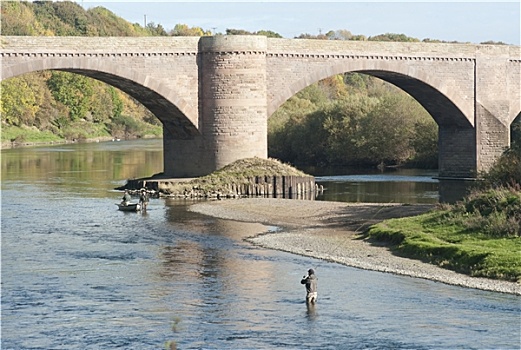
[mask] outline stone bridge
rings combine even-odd
[[[439,176],[447,178],[474,178],[479,171],[487,170],[510,143],[510,125],[521,112],[521,46],[452,44],[274,39],[258,36],[165,37],[25,37],[3,36],[1,40],[2,80],[40,70],[60,70],[89,76],[119,88],[143,104],[162,121],[164,133],[164,174],[173,177],[188,177],[205,175],[238,159],[250,157],[267,157],[267,119],[290,97],[307,86],[332,75],[348,72],[358,72],[380,78],[399,87],[415,98],[430,114],[439,125]]]

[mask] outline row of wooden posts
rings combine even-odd
[[[315,185],[315,178],[311,176],[254,176],[246,179],[240,183],[231,183],[218,190],[204,191],[194,186],[191,191],[185,191],[182,193],[166,193],[163,189],[168,187],[169,180],[138,180],[128,180],[125,188],[132,189],[146,188],[147,190],[156,191],[165,196],[171,197],[194,198],[206,198],[210,197],[227,198],[233,198],[245,196],[250,197],[300,198],[313,199],[316,193],[322,191],[323,187]]]

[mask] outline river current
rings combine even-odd
[[[244,241],[245,237],[279,228],[207,217],[187,210],[192,201],[153,198],[146,213],[127,213],[116,210],[122,193],[113,190],[128,178],[149,176],[162,170],[162,144],[159,140],[63,145],[2,151],[1,210],[1,284],[1,349],[164,349],[167,342],[174,341],[179,349],[520,349],[521,306],[519,296],[457,287],[420,279],[362,270],[324,261],[256,247]],[[319,281],[319,297],[316,307],[308,308],[304,301],[305,291],[299,280],[311,266],[316,270]],[[433,188],[428,188],[418,197],[434,199]]]

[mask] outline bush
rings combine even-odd
[[[454,210],[463,212],[466,218],[465,225],[470,231],[480,231],[486,235],[493,237],[506,237],[521,236],[521,192],[517,191],[513,188],[500,187],[502,188],[492,188],[483,192],[474,192],[464,199],[462,203],[455,205],[461,207]]]
[[[504,152],[502,156],[498,159],[492,168],[486,173],[482,174],[483,182],[482,187],[487,187],[510,186],[521,189],[521,147],[514,147],[516,148],[511,148]]]

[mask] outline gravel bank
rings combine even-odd
[[[236,200],[210,201],[191,205],[190,210],[219,218],[278,226],[281,230],[274,233],[267,233],[248,238],[249,242],[266,248],[279,250],[334,262],[358,268],[427,279],[464,287],[521,295],[521,284],[518,283],[471,277],[416,260],[403,258],[393,255],[387,248],[373,245],[360,238],[359,234],[369,225],[390,218],[416,215],[431,209],[433,205],[365,204],[262,198],[245,198]]]

